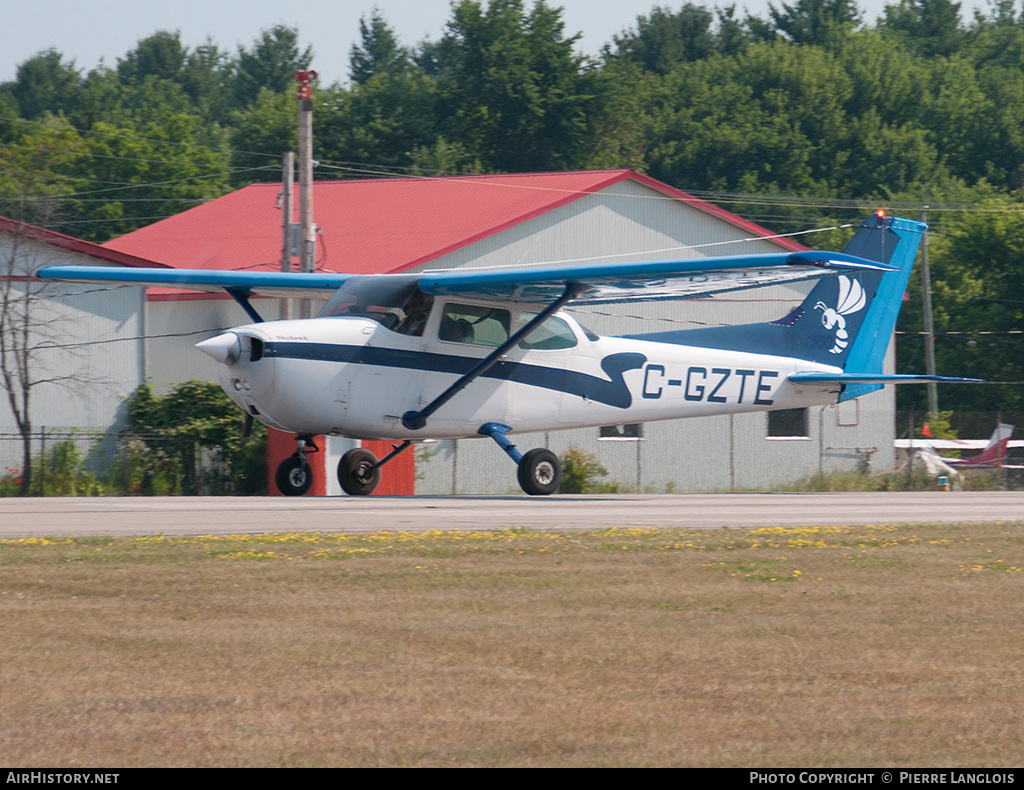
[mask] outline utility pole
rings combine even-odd
[[[294,75],[299,84],[297,90],[299,106],[299,180],[300,192],[299,221],[300,227],[299,272],[313,272],[315,265],[315,226],[313,222],[312,172],[313,168],[312,149],[312,113],[311,82],[317,79],[316,71],[297,70]],[[311,304],[309,299],[301,301],[300,317],[309,318],[311,313]]]
[[[294,247],[293,216],[292,204],[294,172],[294,155],[291,151],[284,153],[283,162],[281,207],[283,216],[283,235],[281,265],[282,272],[291,272]],[[291,319],[293,310],[292,299],[281,299],[281,307],[280,318],[284,320]]]
[[[927,375],[934,376],[936,372],[934,349],[934,333],[930,284],[930,275],[928,259],[928,247],[929,235],[927,228],[923,231],[922,246],[922,266],[921,271],[923,303],[923,316],[925,339],[925,366]],[[928,408],[929,414],[938,415],[937,383],[933,381],[926,384]],[[928,206],[924,206],[921,218],[922,223],[926,223]]]

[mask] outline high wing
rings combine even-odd
[[[511,269],[461,270],[425,272],[420,281],[420,290],[436,295],[456,295],[488,301],[548,303],[558,298],[570,283],[585,287],[572,301],[577,304],[594,304],[705,297],[718,293],[818,278],[849,270],[894,271],[891,267],[843,253],[804,251],[803,252],[689,259],[684,260],[580,265]]]
[[[548,266],[535,268],[439,271],[423,273],[418,284],[422,291],[436,295],[455,295],[487,301],[549,303],[559,298],[570,284],[577,286],[574,302],[591,304],[689,298],[786,282],[814,279],[843,271],[893,271],[889,266],[842,253],[807,251],[803,252],[630,263]],[[354,275],[333,273],[291,273],[86,266],[51,266],[38,271],[40,279],[142,286],[169,287],[212,292],[225,291],[237,298],[255,296],[294,297],[328,296]]]
[[[208,292],[226,292],[243,296],[302,297],[307,298],[318,295],[326,300],[352,275],[331,273],[258,272],[98,266],[51,266],[40,270],[37,275],[40,279],[47,280],[174,288]]]

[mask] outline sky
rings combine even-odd
[[[302,47],[313,45],[315,56],[313,66],[324,84],[347,81],[349,51],[359,36],[359,20],[378,7],[403,44],[412,46],[424,39],[439,39],[450,16],[451,0],[303,0],[297,3],[265,0],[39,0],[0,0],[0,19],[4,19],[0,37],[0,82],[14,80],[18,65],[38,53],[53,47],[64,55],[65,62],[74,61],[77,68],[88,71],[103,61],[110,68],[142,39],[159,30],[179,31],[184,45],[191,49],[210,38],[223,49],[234,53],[238,46],[250,47],[261,32],[279,23],[298,28]],[[595,55],[614,35],[634,26],[638,15],[647,15],[656,4],[678,10],[683,0],[549,0],[550,5],[563,8],[566,35],[583,33],[578,47],[586,54]],[[745,9],[756,16],[767,17],[768,0],[693,0],[711,7],[735,2],[739,16]],[[887,0],[859,0],[868,21],[878,18]],[[962,0],[964,10],[984,0]]]

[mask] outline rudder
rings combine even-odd
[[[898,316],[925,225],[916,221],[886,216],[878,211],[867,219],[843,252],[893,267],[894,271],[845,274],[819,282],[798,310],[815,315],[816,321],[802,327],[805,331],[818,334],[813,361],[841,367],[846,374],[879,374]],[[848,400],[882,388],[880,384],[848,384],[839,400]]]

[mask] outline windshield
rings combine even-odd
[[[373,319],[392,331],[415,336],[421,336],[433,302],[433,297],[418,290],[419,277],[402,277],[379,275],[350,277],[319,313],[317,317],[361,317]]]

